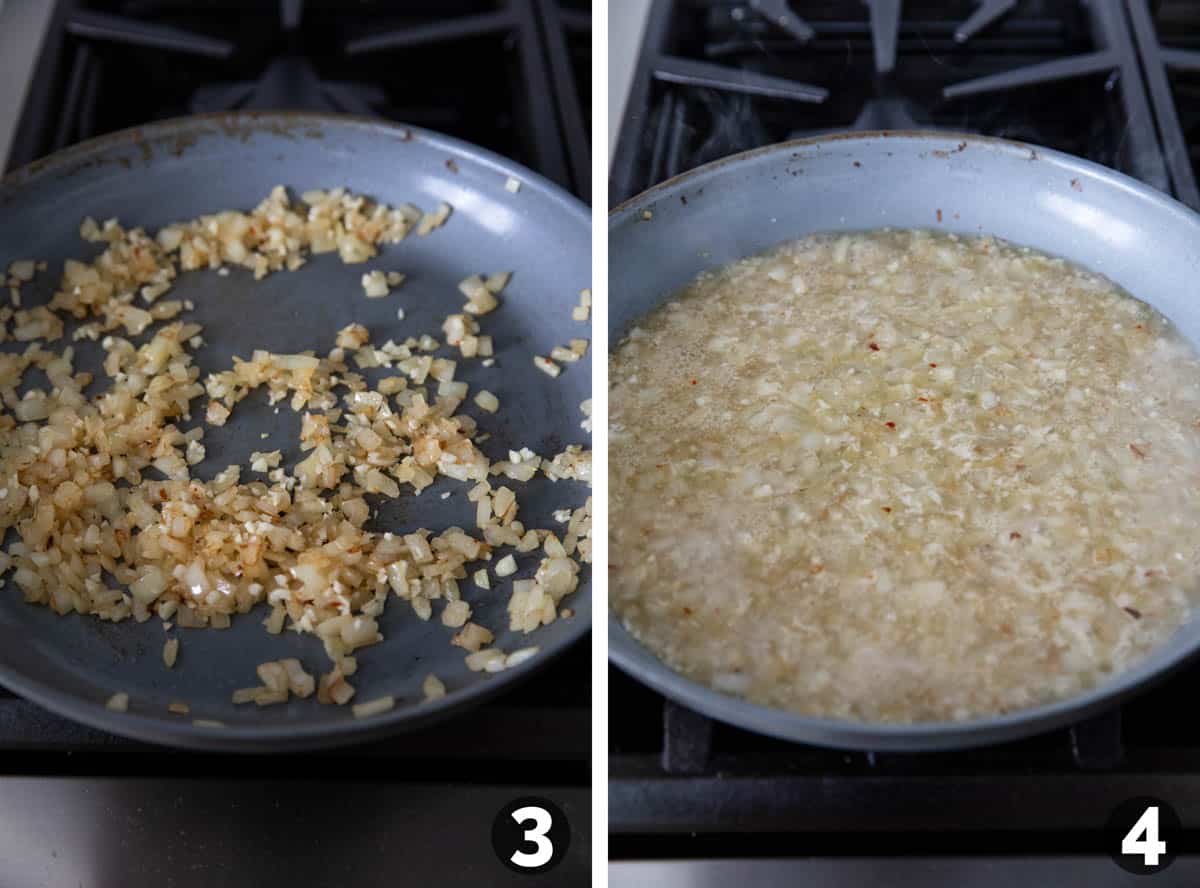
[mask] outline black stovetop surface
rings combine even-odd
[[[351,4],[330,0],[59,0],[8,162],[12,168],[92,136],[181,115],[238,109],[307,110],[367,115],[428,128],[488,147],[536,170],[581,196],[590,196],[590,4],[575,0],[363,0]]]
[[[653,184],[718,157],[783,140],[842,130],[938,128],[1002,136],[1057,148],[1126,171],[1200,209],[1193,167],[1200,153],[1200,4],[1141,0],[1024,0],[1014,3],[907,1],[894,29],[887,14],[902,5],[891,0],[841,2],[748,0],[656,0],[649,20],[610,175],[610,200],[614,205]],[[1158,795],[1174,804],[1186,827],[1200,830],[1200,722],[1190,715],[1200,667],[1193,666],[1151,691],[1092,720],[1026,740],[955,752],[900,754],[844,752],[774,740],[718,723],[678,706],[610,667],[610,855],[617,859],[874,853],[1103,853],[1101,827],[1115,804],[1134,795]],[[998,18],[955,38],[972,16],[1003,7]],[[782,12],[797,16],[781,26],[773,20]]]
[[[542,796],[559,802],[571,820],[572,849],[553,875],[578,885],[590,870],[590,645],[583,641],[529,680],[489,702],[432,727],[371,744],[304,754],[245,756],[178,751],[142,744],[76,724],[3,690],[0,698],[0,885],[141,885],[394,884],[401,872],[418,884],[521,883],[523,878],[500,865],[490,845],[492,818],[513,797]],[[590,196],[590,4],[576,0],[367,0],[353,3],[293,0],[58,0],[12,146],[11,169],[81,140],[131,126],[195,112],[262,108],[354,113],[426,127],[482,145],[530,167],[586,199]]]
[[[657,0],[650,18],[610,177],[610,201],[615,204],[659,181],[722,156],[773,142],[842,130],[937,128],[1006,137],[1055,148],[1119,168],[1200,208],[1193,167],[1200,154],[1200,83],[1195,56],[1186,53],[1200,46],[1200,6],[1194,3],[1144,0],[1025,0],[1009,3],[981,3],[976,0],[840,0],[796,0],[785,8],[801,20],[788,30],[773,21],[781,0]],[[1010,8],[989,22],[969,23],[991,8]]]

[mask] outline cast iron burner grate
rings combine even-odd
[[[572,176],[579,195],[590,202],[591,193],[590,144],[591,118],[591,3],[587,0],[537,0],[546,35],[549,63],[553,74],[552,83],[562,131],[567,144]]]
[[[590,17],[570,2],[547,0],[408,0],[362,0],[349,15],[345,3],[313,0],[218,0],[206,3],[157,0],[61,0],[51,25],[12,149],[10,167],[18,166],[75,142],[118,129],[190,113],[236,110],[308,110],[373,116],[446,132],[509,156],[585,197],[589,195],[590,137],[584,102],[589,71],[581,63],[580,45],[590,40]]]
[[[1194,209],[1200,209],[1200,191],[1197,186],[1197,171],[1200,167],[1200,8],[1194,3],[1176,2],[1159,2],[1152,5],[1146,0],[1126,0],[1161,136],[1174,195]]]
[[[779,0],[659,0],[652,10],[609,181],[614,204],[655,183],[719,157],[778,141],[844,130],[933,128],[996,135],[1058,148],[1122,170],[1164,190],[1170,183],[1125,10],[1120,3],[1043,0],[1036,2],[939,2]]]
[[[902,850],[917,852],[925,841],[936,854],[945,852],[944,833],[990,835],[985,850],[1008,853],[1045,850],[1104,853],[1101,825],[1110,810],[1128,797],[1147,794],[1169,799],[1189,831],[1200,825],[1200,725],[1180,713],[1200,676],[1195,667],[1134,701],[1076,725],[1023,740],[966,750],[928,753],[849,752],[786,742],[736,729],[665,700],[615,669],[610,669],[610,744],[609,821],[612,858],[838,853],[828,833],[842,833],[849,853],[861,853],[865,847],[851,836],[908,836],[914,844]],[[751,842],[757,834],[793,837],[784,844]]]

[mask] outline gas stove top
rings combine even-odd
[[[482,145],[523,163],[582,196],[590,195],[590,4],[576,0],[411,0],[362,0],[348,15],[345,3],[259,0],[196,3],[180,0],[60,0],[53,16],[11,151],[9,169],[73,143],[114,130],[181,115],[242,109],[305,110],[367,115],[428,128]]]
[[[522,877],[501,866],[489,842],[493,817],[514,797],[539,796],[556,801],[571,819],[572,847],[554,874],[581,883],[590,869],[590,668],[588,644],[582,643],[515,690],[436,726],[368,745],[288,756],[238,756],[182,752],[138,743],[79,725],[0,690],[0,885],[142,884],[207,885],[391,884],[401,871],[420,884],[449,884],[471,873],[484,884],[519,884]],[[178,115],[242,109],[277,109],[352,113],[421,126],[465,139],[517,160],[586,199],[590,197],[590,4],[573,0],[365,0],[352,6],[339,2],[184,2],[180,0],[61,0],[54,6],[11,145],[9,170],[84,139]],[[438,852],[412,855],[415,842]]]
[[[613,165],[609,195],[614,204],[661,180],[728,154],[779,141],[844,130],[937,129],[982,133],[1045,145],[1113,166],[1199,207],[1188,139],[1200,143],[1200,97],[1195,76],[1200,35],[1200,12],[1194,4],[1162,2],[1152,12],[1149,1],[995,0],[792,2],[781,0],[660,0],[652,10]]]
[[[657,0],[651,11],[611,170],[610,198],[613,205],[654,184],[718,157],[783,140],[850,130],[937,128],[1006,137],[1057,148],[1115,167],[1200,208],[1193,166],[1200,157],[1200,11],[1197,4],[1063,0],[945,2],[762,0]],[[1107,857],[1101,828],[1114,805],[1135,795],[1155,795],[1171,801],[1188,830],[1200,830],[1200,724],[1186,715],[1200,670],[1195,666],[1133,702],[1063,730],[1022,741],[966,751],[929,754],[848,753],[773,740],[717,723],[651,692],[615,669],[610,669],[610,856],[617,860],[836,857],[846,862],[846,884],[853,884],[851,858],[864,854],[1007,856],[1064,854]],[[636,880],[668,875],[634,868],[613,870]],[[791,880],[816,878],[815,871],[791,870]]]

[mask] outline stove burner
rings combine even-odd
[[[288,49],[288,54],[270,61],[260,77],[255,81],[205,85],[198,88],[189,102],[189,110],[195,113],[240,110],[264,110],[285,109],[324,112],[336,112],[370,115],[385,102],[386,96],[381,89],[361,84],[346,82],[323,82],[312,63],[304,54],[303,38],[299,30],[304,10],[304,0],[280,0],[280,23]]]
[[[189,109],[194,113],[240,110],[269,110],[282,108],[310,111],[351,113],[370,116],[386,100],[383,91],[368,85],[345,82],[323,82],[310,62],[301,56],[289,55],[272,61],[258,80],[227,84],[206,85],[197,89],[189,103]]]
[[[869,99],[865,104],[862,112],[855,120],[853,128],[860,131],[879,130],[911,130],[923,128],[917,122],[912,102],[902,97]]]

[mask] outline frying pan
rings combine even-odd
[[[630,324],[703,270],[717,267],[813,232],[917,227],[971,235],[986,233],[1063,257],[1102,274],[1166,314],[1192,343],[1200,342],[1200,217],[1174,200],[1113,170],[1053,150],[979,136],[938,133],[877,132],[834,136],[779,144],[723,159],[658,185],[615,209],[610,216],[610,341],[616,343]],[[618,666],[661,693],[709,716],[747,729],[795,741],[866,750],[936,750],[995,743],[1074,722],[1138,692],[1183,663],[1200,648],[1200,619],[1195,619],[1134,668],[1079,696],[999,716],[960,722],[889,725],[810,717],[760,706],[717,692],[674,673],[631,637],[614,615],[609,616],[610,657]]]
[[[482,321],[497,343],[496,366],[460,360],[458,378],[496,393],[503,406],[494,417],[464,405],[494,437],[481,446],[493,460],[522,445],[548,456],[584,439],[579,403],[590,396],[589,363],[579,361],[553,380],[533,367],[531,356],[588,333],[569,314],[590,277],[590,216],[582,204],[542,177],[490,152],[431,132],[346,117],[309,114],[235,113],[173,120],[96,139],[27,166],[0,181],[0,266],[20,257],[50,261],[25,304],[49,299],[64,259],[95,253],[76,233],[84,215],[150,228],[230,208],[250,209],[278,183],[300,191],[341,186],[392,204],[410,201],[427,210],[446,200],[454,212],[443,229],[386,247],[367,265],[345,266],[333,255],[317,256],[295,273],[277,273],[257,283],[241,269],[224,278],[208,271],[181,275],[173,295],[192,300],[207,343],[195,353],[203,373],[231,366],[232,355],[247,357],[252,349],[329,351],[336,331],[352,321],[367,325],[374,341],[440,332],[441,319],[462,307],[456,283],[473,272],[514,271],[500,308]],[[318,705],[315,697],[275,707],[232,706],[233,689],[256,684],[255,665],[266,660],[297,656],[312,673],[329,670],[318,640],[310,635],[265,633],[260,609],[235,619],[229,630],[180,630],[179,662],[169,672],[160,661],[165,637],[159,620],[114,624],[26,605],[13,584],[0,589],[0,682],[53,710],[102,729],[154,742],[209,749],[282,750],[364,740],[437,719],[482,700],[531,673],[584,634],[590,622],[590,588],[586,572],[579,590],[563,602],[576,612],[527,636],[507,631],[507,583],[489,593],[461,583],[480,623],[494,630],[502,650],[538,645],[541,655],[501,674],[470,673],[440,620],[419,621],[404,602],[393,599],[381,621],[384,642],[358,652],[357,702],[392,694],[397,708],[380,716],[354,721],[348,707]],[[193,472],[205,479],[232,462],[246,464],[251,451],[282,448],[286,465],[296,459],[299,417],[285,406],[276,415],[261,392],[240,403],[226,427],[206,431],[207,458]],[[380,503],[377,530],[474,528],[474,504],[466,502],[464,485],[442,478],[420,495]],[[539,479],[517,488],[526,526],[553,527],[552,510],[581,505],[588,491],[580,484]],[[366,300],[358,279],[369,268],[403,271],[409,280],[385,299]],[[438,702],[422,703],[421,682],[431,672],[444,679],[449,694]],[[79,351],[79,369],[96,371],[102,354],[94,346]],[[118,690],[130,694],[129,712],[108,711],[104,702]],[[171,716],[165,707],[174,699],[190,704],[190,717]],[[524,558],[519,578],[536,569],[536,559]],[[224,727],[195,726],[191,718],[219,720]],[[505,188],[510,176],[522,183],[516,194]]]

